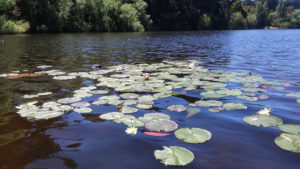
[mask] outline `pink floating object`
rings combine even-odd
[[[144,133],[144,134],[152,136],[167,136],[171,134],[166,133],[154,132],[150,132],[146,131],[142,133]]]

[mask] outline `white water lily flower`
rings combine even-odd
[[[273,110],[270,108],[265,108],[261,110],[257,112],[257,113],[261,115],[265,115],[269,116],[271,111]]]
[[[194,69],[195,65],[196,64],[192,63],[188,65],[189,70],[190,69]]]
[[[135,127],[129,127],[124,131],[128,134],[131,134],[132,136],[137,134],[137,128]]]

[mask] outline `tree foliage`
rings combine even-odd
[[[168,30],[194,30],[217,29],[255,29],[270,26],[282,28],[300,28],[299,21],[300,0],[199,0],[0,0],[0,33],[26,32],[28,29],[32,32],[106,32],[129,31]]]

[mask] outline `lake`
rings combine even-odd
[[[199,107],[202,111],[186,119],[186,112],[174,112],[166,111],[166,107],[173,104],[189,105],[189,99],[174,96],[156,100],[153,109],[140,111],[135,115],[140,116],[147,112],[162,112],[168,114],[181,127],[195,127],[207,129],[212,133],[212,139],[202,144],[191,144],[179,141],[172,132],[167,137],[158,137],[145,135],[143,126],[134,137],[125,133],[126,126],[98,118],[100,114],[117,111],[115,106],[108,105],[92,106],[93,112],[82,115],[71,110],[61,116],[47,120],[34,120],[21,117],[17,112],[16,106],[31,100],[38,100],[44,102],[56,100],[71,96],[73,91],[83,86],[94,86],[96,81],[79,78],[69,81],[58,81],[46,76],[11,79],[0,77],[0,168],[7,169],[31,168],[82,169],[149,169],[172,168],[164,165],[154,158],[153,152],[163,146],[175,145],[185,147],[194,153],[195,158],[192,163],[179,168],[191,169],[298,169],[300,164],[300,155],[292,152],[283,150],[274,143],[274,139],[284,133],[276,127],[255,127],[244,122],[243,118],[250,115],[266,107],[273,109],[272,114],[282,119],[284,124],[300,124],[300,103],[296,103],[297,97],[286,97],[287,93],[296,93],[300,91],[300,30],[243,30],[238,31],[169,32],[123,33],[91,33],[69,34],[40,34],[0,35],[4,43],[0,45],[0,74],[9,73],[15,71],[36,72],[39,65],[51,65],[53,69],[69,72],[86,72],[91,71],[94,64],[101,64],[104,68],[121,64],[131,64],[136,62],[149,64],[160,63],[164,60],[196,60],[201,61],[204,68],[246,73],[262,76],[266,80],[276,82],[281,84],[280,88],[272,88],[268,86],[263,86],[269,99],[252,102],[243,100],[238,101],[249,108],[241,110],[226,110],[216,113],[209,112],[206,107]],[[49,91],[54,94],[34,99],[24,99],[23,95]],[[201,99],[199,89],[185,92],[191,97]],[[99,95],[82,99],[88,102],[99,99]],[[226,98],[226,102],[234,98]],[[175,91],[182,92],[179,88]]]

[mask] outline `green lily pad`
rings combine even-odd
[[[154,106],[150,105],[143,104],[139,104],[135,106],[138,108],[143,109],[150,109]]]
[[[157,160],[161,160],[160,162],[165,165],[176,166],[182,166],[186,165],[190,163],[194,160],[194,156],[192,152],[182,147],[175,146],[171,146],[169,147],[163,146],[164,149],[162,150],[156,150],[154,151],[154,155]]]
[[[292,134],[300,134],[300,125],[287,124],[283,124],[283,125],[278,126],[279,129],[284,132]]]
[[[217,94],[229,96],[237,96],[242,94],[242,92],[238,89],[224,89],[216,91]]]
[[[283,123],[281,119],[275,116],[258,115],[251,115],[253,116],[248,116],[243,118],[244,121],[249,124],[255,126],[260,127],[258,126],[268,127],[281,125]]]
[[[77,108],[73,110],[78,113],[83,113],[81,114],[85,113],[89,113],[92,112],[92,109],[87,107],[83,107],[81,108]]]
[[[206,98],[219,98],[227,96],[225,95],[219,94],[214,91],[205,91],[207,92],[202,92],[200,95]]]
[[[129,100],[135,100],[139,98],[139,95],[138,94],[130,93],[123,93],[125,94],[121,94],[120,96],[122,99]]]
[[[165,119],[155,119],[150,121],[145,124],[145,128],[151,131],[155,131],[158,132],[162,131],[167,132],[173,131],[177,129],[178,125],[177,123],[171,120]]]
[[[99,100],[92,102],[92,104],[97,105],[103,105],[108,103],[108,101],[106,100]]]
[[[57,102],[61,104],[70,104],[78,102],[82,99],[81,98],[71,97],[72,98],[67,98],[59,99]]]
[[[197,104],[195,105],[202,107],[207,107],[218,106],[222,106],[223,103],[219,101],[215,100],[211,100],[203,101],[205,100],[201,100],[194,103]]]
[[[99,118],[107,120],[116,120],[121,118],[125,116],[123,113],[117,112],[109,112],[111,113],[106,113],[99,116]]]
[[[71,104],[72,107],[78,108],[89,107],[90,105],[90,103],[86,102],[79,102]]]
[[[138,109],[137,108],[129,107],[123,107],[121,112],[125,114],[128,113],[134,113],[138,111]]]
[[[300,136],[298,135],[289,134],[285,133],[282,133],[280,136],[275,139],[275,141],[276,145],[285,150],[297,153],[300,153]]]
[[[146,115],[145,113],[143,117],[139,117],[138,119],[143,122],[145,123],[155,119],[169,119],[170,121],[171,117],[170,116],[165,114],[159,113],[147,113]]]
[[[114,105],[118,105],[122,104],[122,101],[120,100],[108,100],[107,104]]]
[[[209,131],[203,129],[197,128],[190,128],[192,129],[186,128],[181,128],[175,131],[175,136],[179,139],[185,142],[189,143],[193,143],[197,144],[198,143],[203,143],[211,139],[212,135]]]
[[[247,106],[242,105],[244,104],[234,103],[225,103],[223,106],[224,109],[227,110],[232,110],[243,109],[247,109]]]
[[[172,106],[168,106],[167,109],[167,110],[171,111],[182,112],[187,110],[187,108],[185,106],[181,105],[170,105]]]
[[[134,105],[138,103],[138,101],[136,100],[124,100],[123,103],[123,105]]]
[[[122,123],[127,126],[132,127],[140,127],[144,126],[144,123],[141,121],[135,118],[134,116],[127,115],[125,116],[124,116],[118,119],[114,120],[114,122],[118,123]]]
[[[297,99],[297,103],[300,103],[300,99]]]
[[[89,92],[92,94],[100,94],[98,95],[102,94],[106,94],[110,91],[106,90],[96,90]]]
[[[145,95],[138,98],[139,101],[152,101],[156,99],[157,98],[152,97],[154,96],[149,95]]]
[[[237,98],[249,101],[256,101],[259,99],[256,97],[251,97],[243,95],[238,95],[240,96],[236,96]]]

